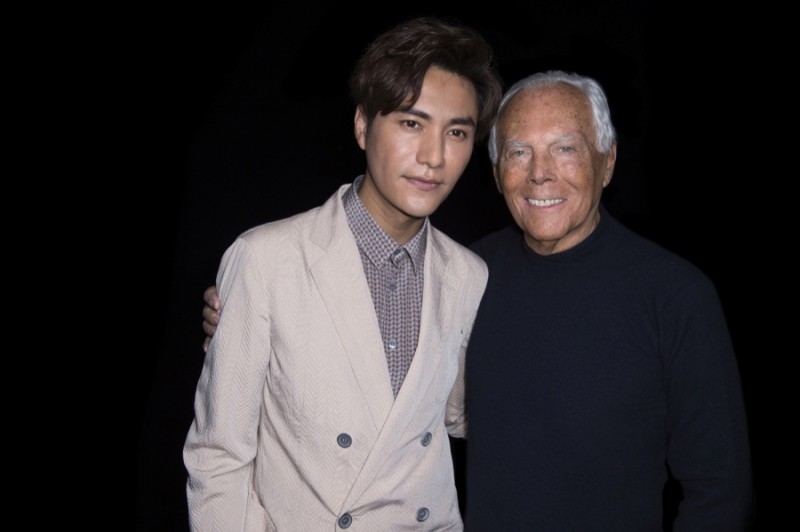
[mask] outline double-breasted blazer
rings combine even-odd
[[[186,484],[192,530],[320,531],[462,530],[455,484],[448,436],[465,437],[466,419],[463,402],[464,352],[487,278],[487,266],[477,256],[430,225],[425,256],[423,300],[418,347],[399,394],[394,398],[377,318],[355,240],[348,225],[341,197],[349,185],[344,185],[321,206],[289,218],[255,227],[243,233],[225,252],[216,280],[224,311],[206,355],[195,398],[195,417],[185,441],[184,462],[190,475]]]

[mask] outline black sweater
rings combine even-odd
[[[466,366],[468,423],[465,523],[468,531],[642,531],[662,530],[663,492],[669,468],[684,490],[674,531],[744,530],[751,511],[752,488],[749,442],[738,368],[722,308],[711,280],[689,262],[628,230],[603,210],[600,224],[585,241],[565,252],[541,257],[525,245],[519,228],[509,227],[484,238],[471,246],[489,265],[489,279],[469,343]]]

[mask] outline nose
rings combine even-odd
[[[537,184],[541,184],[550,180],[555,180],[555,174],[552,169],[553,167],[553,162],[549,154],[543,154],[539,155],[535,155],[532,157],[527,179],[530,182]]]
[[[437,168],[443,166],[445,161],[445,142],[443,138],[436,134],[430,134],[423,137],[420,141],[419,147],[417,151],[417,162],[428,166],[432,168]]]

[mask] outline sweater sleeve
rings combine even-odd
[[[674,532],[704,530],[746,531],[752,518],[752,473],[745,407],[737,362],[721,304],[713,284],[708,279],[700,278],[673,294],[663,309],[659,334],[664,340],[665,388],[668,395],[668,464],[673,475],[681,484],[683,496],[673,528]]]

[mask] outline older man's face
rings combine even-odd
[[[498,158],[494,172],[513,218],[524,231],[526,243],[539,254],[551,254],[571,248],[586,238],[598,224],[600,198],[604,187],[610,182],[616,157],[616,145],[606,155],[598,152],[590,102],[580,90],[566,83],[560,83],[550,87],[524,90],[514,96],[503,110],[497,128]]]

